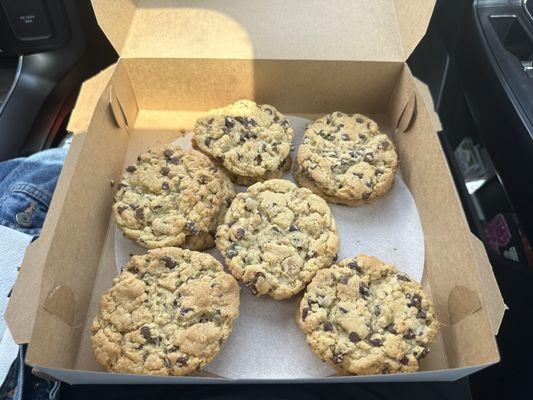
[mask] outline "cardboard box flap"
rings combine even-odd
[[[78,156],[86,135],[76,135],[71,144],[69,152],[62,169],[40,237],[28,246],[14,287],[5,314],[5,319],[14,340],[17,344],[29,343],[38,311],[42,287],[43,272],[50,247],[53,239],[61,208],[65,198]]]
[[[81,88],[74,108],[70,116],[67,128],[68,132],[79,133],[86,133],[96,106],[116,67],[116,64],[112,64],[94,76],[83,83]]]
[[[479,271],[482,285],[484,299],[484,303],[488,310],[489,319],[492,329],[493,334],[497,336],[505,312],[508,308],[505,304],[501,296],[497,282],[494,275],[486,252],[483,243],[475,236],[471,233],[471,239],[472,247]]]
[[[249,2],[194,0],[92,0],[97,20],[113,45],[122,58],[187,58],[311,60],[382,61],[405,61],[425,33],[436,0],[310,0],[306,1],[260,0]]]

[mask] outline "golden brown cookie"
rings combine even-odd
[[[259,181],[282,177],[283,173],[290,168],[292,160],[289,154],[292,146],[293,131],[287,119],[271,105],[261,105],[249,100],[240,100],[235,103],[220,109],[211,110],[208,115],[199,119],[194,128],[193,146],[213,159],[219,166],[223,166],[229,173],[234,182],[241,185],[249,185]]]
[[[298,187],[288,180],[273,179],[251,185],[245,193],[239,193],[233,202],[217,232],[216,244],[233,276],[247,284],[255,295],[267,294],[276,299],[288,298],[301,291],[318,270],[332,265],[335,260],[338,247],[338,238],[334,219],[326,202],[307,189]]]
[[[306,335],[308,344],[316,355],[331,366],[345,373],[356,374],[376,374],[417,371],[419,367],[419,360],[429,353],[429,346],[436,338],[439,327],[431,300],[418,283],[413,281],[394,267],[375,258],[364,255],[360,255],[355,258],[342,260],[331,268],[320,270],[308,286],[300,305],[297,317],[297,322]]]
[[[384,134],[380,133],[378,126],[374,121],[360,114],[350,116],[340,112],[336,112],[322,117],[308,125],[297,154],[294,171],[296,180],[303,186],[308,188],[328,201],[353,206],[370,202],[384,195],[392,186],[398,165],[398,159],[392,141]]]
[[[222,265],[210,255],[179,248],[163,248],[148,251],[145,255],[132,257],[118,277],[114,279],[113,285],[102,297],[98,314],[93,321],[91,342],[95,359],[110,372],[167,375],[184,375],[201,368],[213,359],[231,332],[233,321],[238,317],[239,297],[239,287],[235,279],[224,271]]]
[[[136,241],[140,245],[147,248],[155,248],[169,246],[178,246],[195,250],[202,250],[213,246],[216,229],[235,195],[233,186],[225,173],[203,154],[194,150],[185,151],[176,145],[161,145],[154,147],[138,157],[136,163],[127,167],[121,181],[118,185],[113,210],[117,226],[123,231],[125,236]]]

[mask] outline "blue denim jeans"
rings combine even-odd
[[[40,234],[50,203],[67,151],[64,147],[41,152],[26,158],[21,158],[0,162],[0,224],[36,237]],[[24,354],[25,348],[21,346],[19,356],[14,362],[5,381],[1,384],[0,393],[0,400],[23,399],[42,400],[56,398],[60,384],[35,377],[24,363]]]

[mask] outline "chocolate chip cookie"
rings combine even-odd
[[[184,375],[199,369],[212,360],[219,351],[222,344],[229,336],[233,321],[238,317],[239,297],[239,287],[235,279],[224,271],[222,265],[210,255],[179,248],[162,248],[148,251],[145,255],[135,256],[124,266],[121,274],[114,279],[112,287],[102,296],[99,312],[93,321],[91,343],[95,360],[111,372],[162,375]]]
[[[297,322],[306,335],[308,343],[315,354],[330,365],[344,373],[357,374],[380,374],[417,371],[419,367],[419,360],[429,353],[429,346],[437,336],[439,327],[430,298],[418,284],[392,266],[372,257],[360,255],[355,258],[345,259],[328,269],[320,270],[308,286],[300,305]]]
[[[136,163],[127,167],[121,181],[118,185],[113,210],[117,225],[127,237],[134,240],[140,245],[147,248],[155,248],[169,246],[178,246],[195,250],[202,250],[213,246],[217,226],[223,219],[225,213],[235,195],[233,186],[227,175],[206,156],[195,150],[184,151],[178,145],[158,145],[139,156]]]
[[[234,182],[241,185],[249,185],[259,181],[263,181],[274,178],[280,178],[286,170],[290,169],[291,163],[290,151],[292,145],[293,131],[287,119],[271,105],[260,105],[248,100],[240,100],[233,104],[219,109],[211,110],[208,115],[198,120],[194,128],[193,146],[213,159],[219,166],[223,166],[229,173]]]
[[[340,112],[335,112],[324,116],[309,125],[306,130],[297,154],[294,171],[296,180],[303,186],[308,188],[328,201],[353,206],[370,202],[382,196],[391,188],[398,165],[398,158],[392,141],[384,134],[380,133],[378,125],[371,119],[359,114],[351,116]]]
[[[226,214],[224,222],[217,230],[216,244],[233,276],[245,283],[255,295],[268,294],[275,299],[288,298],[301,291],[318,270],[332,265],[335,260],[338,247],[338,238],[334,219],[326,202],[307,189],[298,187],[288,180],[273,179],[250,186],[246,192],[238,194]]]

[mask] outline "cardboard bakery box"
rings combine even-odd
[[[301,0],[213,1],[191,0],[92,0],[98,22],[121,57],[115,65],[85,84],[70,124],[79,134],[74,138],[40,238],[29,246],[5,317],[17,343],[29,343],[26,362],[38,373],[71,383],[201,383],[270,382],[374,382],[454,380],[498,362],[499,356],[495,338],[505,309],[484,248],[470,232],[438,139],[439,125],[427,89],[413,77],[405,61],[425,33],[435,0]],[[234,380],[200,373],[196,376],[180,377],[147,376],[105,373],[94,361],[89,345],[90,325],[100,298],[116,274],[114,251],[115,226],[111,214],[114,192],[109,181],[119,181],[124,166],[156,141],[169,142],[192,127],[197,118],[211,108],[223,106],[242,98],[272,104],[285,114],[313,118],[336,110],[370,114],[393,139],[399,153],[402,177],[415,199],[423,229],[425,244],[425,267],[423,286],[431,293],[443,329],[418,373],[371,376],[331,376],[320,378]]]

